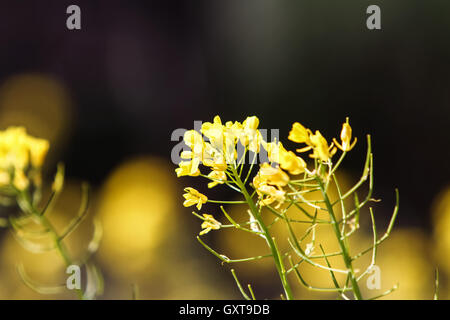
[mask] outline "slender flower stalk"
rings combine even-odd
[[[287,279],[287,275],[285,269],[284,263],[280,253],[267,227],[264,223],[262,219],[260,211],[256,206],[249,194],[245,186],[241,180],[235,168],[233,168],[233,172],[236,178],[237,183],[250,209],[258,224],[262,230],[264,237],[270,250],[276,266],[278,273],[280,277],[283,288],[286,295],[286,299],[290,300],[293,299],[292,291],[289,283]]]

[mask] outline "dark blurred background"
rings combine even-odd
[[[25,125],[30,133],[50,139],[52,146],[47,176],[50,180],[57,160],[66,163],[68,181],[88,180],[97,191],[100,215],[105,194],[116,174],[125,176],[133,186],[132,172],[139,176],[148,171],[149,182],[167,184],[167,200],[161,194],[155,198],[172,203],[163,210],[180,212],[170,217],[180,219],[184,235],[177,240],[188,244],[193,274],[203,268],[209,268],[210,275],[183,282],[185,288],[203,283],[197,291],[186,291],[174,280],[173,288],[166,281],[162,285],[167,291],[156,292],[154,279],[144,261],[135,276],[109,270],[110,261],[103,262],[107,281],[105,297],[127,298],[126,287],[135,278],[142,283],[145,298],[239,298],[228,272],[194,240],[199,227],[188,208],[182,208],[182,187],[195,184],[194,179],[175,180],[169,153],[176,143],[169,140],[175,128],[192,128],[194,120],[210,121],[217,113],[225,120],[244,120],[247,115],[258,115],[262,128],[279,128],[281,138],[285,140],[294,120],[319,131],[329,139],[339,134],[342,123],[347,115],[359,142],[342,167],[350,177],[356,178],[362,169],[365,149],[365,134],[372,134],[375,169],[375,197],[384,199],[377,206],[383,230],[394,203],[394,187],[400,188],[401,208],[397,226],[406,233],[414,230],[411,238],[425,247],[412,258],[421,260],[426,271],[441,263],[450,273],[450,241],[448,237],[450,222],[442,227],[440,215],[450,216],[449,194],[446,190],[450,176],[450,43],[450,2],[437,0],[361,1],[283,1],[253,0],[245,1],[1,1],[0,6],[0,129],[12,125]],[[366,9],[371,3],[381,6],[382,31],[366,29]],[[66,7],[71,4],[80,5],[82,30],[71,31],[66,28]],[[0,283],[0,293],[6,298],[26,297],[28,291]],[[173,248],[174,264],[185,263],[187,257],[178,257],[175,243],[161,239],[164,249]],[[279,289],[269,281],[265,284],[262,276],[260,288],[264,294],[276,296]],[[447,236],[438,254],[429,251],[439,246],[433,239]],[[139,254],[150,254],[150,246],[143,249]],[[157,230],[163,222],[154,222]]]

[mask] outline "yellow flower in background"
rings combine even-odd
[[[212,230],[216,230],[220,229],[221,225],[221,223],[216,220],[212,215],[207,214],[203,214],[203,216],[205,219],[201,226],[204,230],[202,230],[199,234],[199,235],[203,235],[211,231]]]
[[[13,184],[17,189],[22,190],[26,189],[28,187],[29,183],[29,181],[23,170],[16,170],[15,174],[14,172]]]
[[[227,180],[227,176],[225,172],[223,171],[218,171],[212,170],[208,175],[209,178],[213,180],[212,182],[208,183],[208,188],[212,188],[217,185],[219,184],[223,184]]]
[[[194,205],[196,205],[197,209],[200,210],[203,204],[207,202],[208,198],[204,195],[199,192],[195,189],[190,187],[183,189],[187,192],[182,196],[187,200],[184,201],[183,206],[188,207]]]
[[[49,149],[49,143],[47,140],[35,138],[29,136],[28,139],[29,148],[30,152],[31,163],[33,166],[38,168],[42,166]]]
[[[340,136],[341,140],[341,144],[334,138],[333,140],[336,145],[344,152],[349,151],[354,147],[357,141],[357,138],[354,139],[353,143],[351,143],[352,137],[352,129],[350,125],[349,124],[349,119],[347,116],[345,124],[344,122],[343,124]]]
[[[11,168],[25,169],[29,163],[29,151],[26,138],[27,136],[25,128],[21,127],[10,127],[6,130],[0,132],[0,167],[5,170]]]
[[[24,127],[10,127],[4,131],[0,131],[0,185],[7,185],[11,183],[20,190],[23,190],[27,188],[29,184],[29,180],[25,173],[29,166],[39,169],[43,164],[49,148],[49,143],[47,140],[35,138],[28,135]]]

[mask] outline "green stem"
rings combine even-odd
[[[293,295],[289,283],[287,279],[287,275],[282,257],[267,227],[264,223],[260,214],[260,212],[253,201],[245,186],[237,172],[236,168],[233,165],[231,168],[236,180],[236,183],[241,191],[253,215],[257,221],[262,230],[262,232],[273,257],[284,290],[286,295],[287,300],[293,300]]]
[[[355,273],[353,269],[351,256],[350,256],[348,248],[342,238],[342,235],[333,210],[333,207],[329,199],[323,183],[319,177],[315,178],[317,179],[319,185],[328,211],[331,219],[331,223],[338,241],[346,267],[350,273],[350,280],[352,284],[352,289],[356,300],[362,300],[362,296],[360,291]]]
[[[73,264],[73,263],[68,253],[66,248],[63,243],[55,228],[54,227],[47,218],[47,217],[41,214],[36,208],[33,204],[28,194],[22,193],[19,195],[24,199],[27,204],[30,213],[36,217],[39,221],[52,235],[55,245],[56,249],[62,258],[66,266],[67,267]],[[81,289],[76,289],[77,296],[81,301],[83,298],[83,293]]]

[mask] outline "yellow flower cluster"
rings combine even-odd
[[[247,117],[242,123],[229,121],[224,124],[219,116],[215,116],[212,122],[203,123],[200,133],[194,130],[187,131],[184,136],[184,142],[191,150],[180,153],[183,160],[175,170],[178,177],[185,176],[197,176],[201,175],[212,181],[207,186],[211,188],[219,184],[233,184],[237,177],[233,176],[237,171],[237,166],[242,165],[240,161],[236,161],[238,157],[237,146],[239,142],[244,148],[257,154],[261,151],[261,145],[267,152],[269,163],[262,163],[258,172],[253,179],[253,186],[259,197],[259,206],[265,206],[276,202],[278,207],[285,202],[286,191],[282,188],[287,186],[290,180],[289,175],[297,175],[308,172],[306,162],[292,151],[287,150],[280,141],[265,142],[258,128],[260,120],[255,116]],[[330,145],[318,130],[314,133],[297,122],[293,124],[288,139],[294,142],[306,144],[306,146],[295,151],[304,152],[312,150],[310,157],[329,164],[337,150],[336,146],[345,152],[351,150],[356,143],[356,139],[351,143],[352,131],[347,118],[342,128],[341,135],[341,143],[335,141]],[[195,205],[200,210],[203,203],[207,202],[209,198],[192,188],[186,188],[184,207]],[[211,169],[209,175],[202,175],[199,168],[200,163]],[[208,142],[204,140],[203,136],[208,137]]]
[[[27,176],[27,170],[31,167],[35,169],[40,169],[43,164],[49,148],[49,143],[47,140],[35,138],[27,134],[25,128],[21,127],[10,127],[4,131],[0,131],[0,186],[8,186],[12,184],[16,189],[23,190],[29,186],[29,180]]]
[[[202,124],[201,133],[210,140],[206,143],[201,134],[194,130],[187,131],[184,136],[184,142],[192,151],[184,151],[180,154],[183,161],[179,162],[179,167],[175,170],[178,177],[183,176],[196,176],[200,175],[199,166],[201,162],[204,166],[210,167],[212,171],[209,176],[215,183],[210,184],[209,187],[213,187],[220,183],[224,183],[226,179],[224,172],[227,168],[229,164],[234,163],[237,157],[237,153],[236,146],[239,141],[245,147],[254,152],[259,152],[262,139],[261,134],[257,129],[259,124],[259,119],[255,116],[249,117],[241,123],[228,121],[223,125],[219,116],[216,116],[212,122],[206,122]]]
[[[299,123],[298,122],[294,123],[292,129],[289,134],[288,139],[297,143],[303,143],[307,145],[306,147],[297,150],[297,152],[305,152],[312,149],[313,152],[310,157],[319,159],[324,162],[329,162],[331,158],[336,152],[337,150],[334,144],[340,149],[345,152],[350,151],[355,145],[357,140],[356,137],[352,144],[351,142],[352,136],[352,129],[349,123],[349,119],[346,117],[346,122],[343,124],[340,136],[341,140],[340,144],[334,137],[333,142],[329,147],[327,141],[317,129],[314,135],[311,130],[306,128]]]

